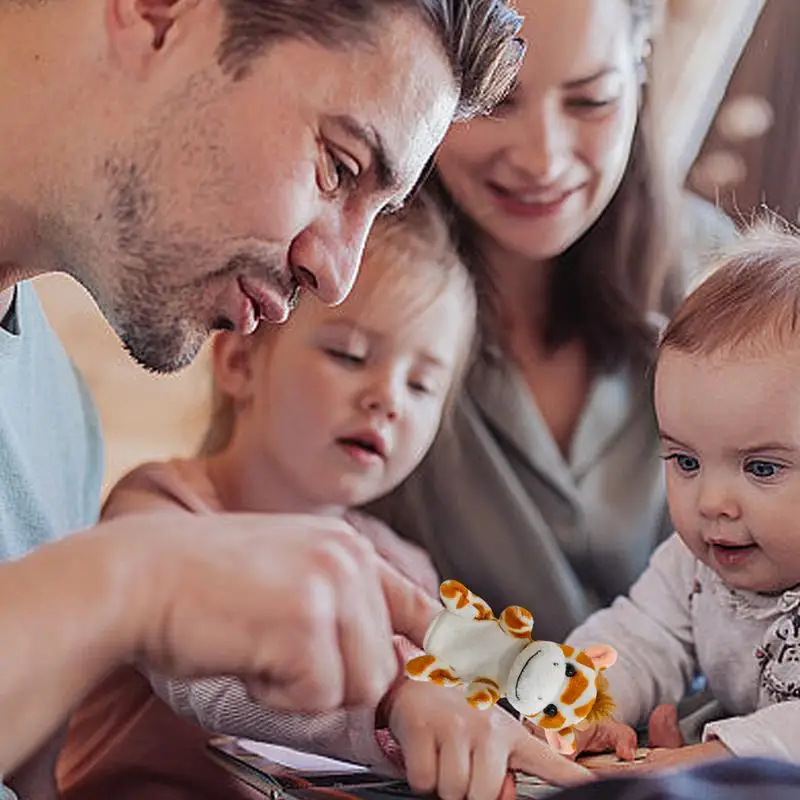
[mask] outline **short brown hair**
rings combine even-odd
[[[370,231],[362,261],[365,266],[378,262],[376,268],[382,269],[381,286],[385,280],[397,294],[397,299],[412,317],[448,288],[457,285],[462,290],[465,317],[469,322],[448,395],[445,411],[449,410],[473,357],[477,311],[475,286],[470,273],[459,256],[449,234],[449,226],[442,210],[430,194],[423,190],[417,193],[407,207],[397,213],[379,217]],[[199,451],[201,456],[211,456],[225,448],[233,436],[236,420],[235,402],[212,382],[211,419]],[[262,337],[265,345],[270,336],[280,336],[281,326],[264,325],[252,335]],[[422,278],[425,291],[420,292],[420,280],[412,278]],[[220,335],[240,335],[224,333]],[[404,282],[410,276],[412,280]]]
[[[501,0],[221,0],[226,17],[225,29],[218,53],[221,66],[236,78],[246,75],[250,65],[273,41],[293,37],[307,39],[332,48],[367,41],[384,19],[387,12],[408,11],[419,15],[435,36],[448,60],[459,92],[456,119],[463,119],[489,111],[507,93],[515,77],[525,48],[518,36],[522,19]]]
[[[780,229],[774,224],[763,224],[744,235],[738,243],[722,251],[715,265],[707,276],[684,301],[665,330],[659,347],[699,355],[711,355],[718,352],[744,351],[750,353],[770,352],[800,343],[800,237],[787,229]]]

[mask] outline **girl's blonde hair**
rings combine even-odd
[[[473,357],[477,303],[473,279],[459,256],[451,238],[449,222],[440,206],[428,192],[420,191],[404,210],[396,214],[379,217],[370,232],[364,251],[363,264],[368,267],[375,266],[382,270],[381,278],[372,291],[388,291],[396,295],[396,303],[403,304],[410,318],[421,312],[449,288],[456,287],[461,291],[464,305],[464,317],[468,320],[461,354],[448,396],[448,409]],[[212,377],[211,418],[199,450],[201,456],[214,455],[226,447],[233,436],[237,411],[233,399],[221,390]],[[281,333],[281,327],[263,325],[252,335],[260,338],[259,347]]]

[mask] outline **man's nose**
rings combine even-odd
[[[325,304],[337,305],[345,299],[351,290],[356,279],[366,243],[375,215],[362,213],[331,221],[321,220],[302,233],[293,244],[290,256],[291,268],[302,287],[312,292]]]

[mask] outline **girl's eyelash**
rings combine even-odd
[[[364,363],[365,358],[348,352],[343,350],[339,350],[334,348],[325,348],[325,352],[334,359],[346,362],[355,365],[360,365]]]

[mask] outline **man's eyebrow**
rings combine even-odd
[[[591,75],[578,79],[566,82],[563,88],[572,89],[580,88],[608,75],[619,71],[617,67],[607,66],[600,69]]]
[[[349,135],[358,140],[370,150],[372,160],[377,179],[378,189],[383,192],[389,192],[398,191],[402,185],[402,181],[399,169],[389,154],[380,133],[372,126],[363,124],[350,115],[337,115],[332,118],[333,122],[337,124]]]

